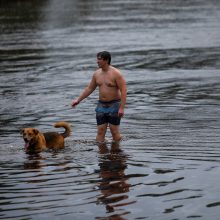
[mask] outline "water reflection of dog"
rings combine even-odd
[[[29,175],[26,181],[28,183],[38,183],[47,182],[48,180],[57,179],[57,173],[64,172],[70,168],[66,166],[69,161],[64,160],[60,161],[59,155],[61,154],[54,152],[53,151],[50,158],[48,161],[48,157],[43,155],[39,153],[33,154],[28,154],[27,159],[24,163],[23,167],[25,171],[26,170],[29,170],[30,177]],[[51,163],[51,158],[53,158],[53,163]]]
[[[115,207],[125,206],[134,202],[122,202],[127,199],[128,199],[128,195],[124,193],[129,192],[129,186],[128,179],[125,174],[125,171],[127,167],[126,160],[127,162],[127,156],[120,148],[119,143],[112,143],[110,151],[105,143],[99,146],[100,158],[99,167],[100,165],[100,175],[101,179],[99,185],[100,190],[102,195],[98,198],[98,202],[106,205],[107,212],[114,212]],[[120,215],[125,215],[129,213],[127,212],[117,215],[117,219],[122,219]]]
[[[27,159],[28,160],[24,162],[24,169],[30,170],[35,169],[39,169],[43,167],[43,165],[42,160],[45,159],[41,156],[43,155],[37,154],[32,154],[34,155],[29,155]]]

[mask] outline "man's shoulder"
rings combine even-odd
[[[102,69],[101,71],[101,68],[96,69],[94,72],[94,76],[96,73],[96,75],[101,73]]]
[[[101,71],[100,67],[99,69],[95,70],[93,74],[93,77],[96,77],[100,75]]]
[[[121,71],[117,68],[113,66],[111,66],[111,70],[112,72],[117,74],[121,74]]]
[[[112,67],[112,73],[116,76],[122,76],[122,75],[121,71],[117,68],[112,66],[111,69]]]

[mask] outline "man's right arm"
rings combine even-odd
[[[79,104],[82,100],[86,98],[95,90],[97,86],[95,78],[95,74],[94,74],[90,83],[89,84],[84,90],[78,98],[73,100],[72,103],[72,107],[74,107]]]

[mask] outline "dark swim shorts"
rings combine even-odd
[[[99,101],[95,110],[96,111],[96,115],[97,125],[100,125],[108,123],[114,125],[120,125],[121,116],[120,118],[118,115],[118,113],[120,105],[120,100],[115,100],[107,102]]]

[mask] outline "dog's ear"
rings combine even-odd
[[[20,134],[23,134],[25,129],[24,128],[20,130]]]
[[[39,132],[38,130],[34,128],[33,131],[36,136]]]

